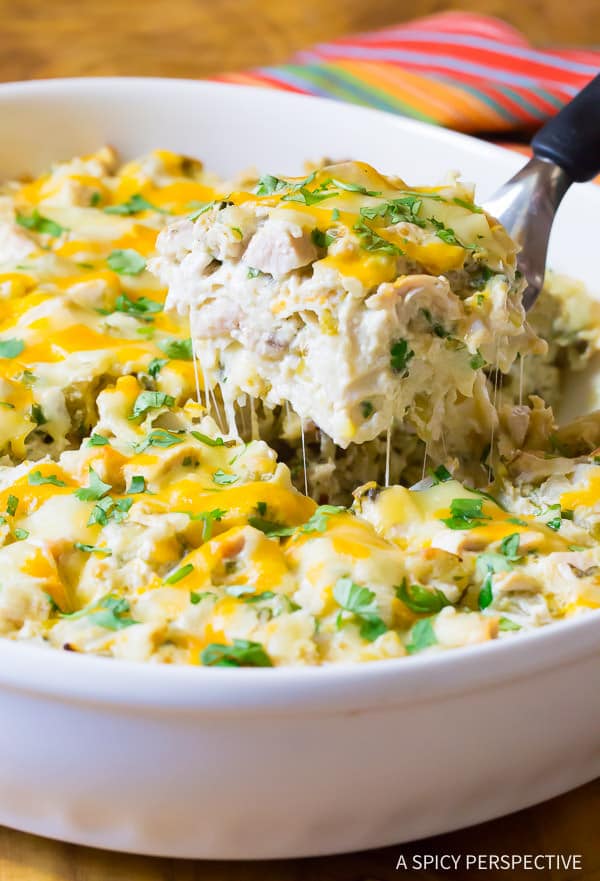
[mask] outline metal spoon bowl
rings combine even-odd
[[[533,158],[482,206],[487,212],[498,219],[521,248],[518,258],[518,267],[527,282],[523,295],[523,305],[527,311],[533,306],[543,286],[549,238],[556,212],[566,192],[573,183],[588,181],[600,172],[600,73],[534,136],[532,142]]]

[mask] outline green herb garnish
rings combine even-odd
[[[427,588],[417,584],[409,584],[406,578],[404,578],[401,585],[395,588],[396,596],[413,612],[419,614],[434,614],[438,612],[443,608],[451,604],[446,597],[443,592],[435,588]]]
[[[374,410],[373,404],[369,401],[363,401],[360,404],[362,416],[365,419],[369,418],[373,414]]]
[[[168,363],[168,359],[153,358],[149,363],[147,369],[148,374],[155,380],[162,369],[164,365]]]
[[[200,432],[192,430],[190,433],[194,438],[203,443],[211,447],[225,446],[224,438],[220,437],[212,438],[209,436]]]
[[[126,314],[130,314],[138,317],[142,317],[162,312],[163,310],[163,304],[144,296],[140,297],[136,300],[131,299],[126,293],[122,293],[116,298],[114,311],[122,312]]]
[[[212,643],[203,650],[200,657],[202,664],[207,666],[236,667],[273,667],[271,660],[260,643],[239,639],[234,639],[231,645]]]
[[[353,614],[360,622],[360,633],[361,637],[371,642],[387,631],[388,627],[379,615],[376,599],[376,594],[368,588],[357,585],[348,577],[344,577],[337,580],[333,590],[333,597],[342,609]]]
[[[354,225],[353,229],[358,235],[361,245],[365,250],[396,255],[402,255],[404,252],[394,243],[380,236],[361,219]]]
[[[183,442],[183,438],[165,429],[158,428],[151,431],[145,439],[135,446],[136,452],[143,452],[149,446],[163,447],[167,448]]]
[[[483,503],[483,499],[459,498],[451,500],[450,511],[451,516],[448,518],[442,518],[442,522],[448,527],[452,529],[470,529],[474,527],[482,525],[485,520],[491,520],[490,516],[483,513],[482,507]]]
[[[218,469],[217,471],[213,473],[212,478],[215,483],[219,485],[231,485],[239,480],[239,476],[237,475],[224,472],[222,469]]]
[[[519,552],[520,536],[518,533],[514,533],[502,539],[500,551],[506,558],[512,561],[519,559]]]
[[[146,484],[145,479],[143,475],[136,475],[132,476],[130,485],[126,493],[130,495],[135,494],[141,494],[146,492]]]
[[[168,585],[173,585],[179,582],[190,575],[194,570],[194,565],[190,563],[181,567],[174,572],[164,580],[164,583]]]
[[[408,363],[414,356],[414,352],[409,348],[408,343],[405,339],[399,339],[393,343],[390,349],[390,365],[392,370],[396,373],[400,373],[406,370]]]
[[[431,618],[424,618],[417,621],[410,630],[408,636],[408,641],[406,644],[406,649],[409,654],[414,654],[419,652],[434,645],[438,642],[434,629]]]
[[[23,351],[25,347],[25,342],[21,339],[12,338],[12,339],[0,340],[0,358],[12,359],[18,357]]]
[[[189,361],[193,360],[193,348],[191,338],[181,339],[162,340],[158,342],[159,348],[170,358],[176,360],[184,360]]]
[[[111,252],[107,258],[107,264],[116,274],[138,276],[146,267],[146,260],[139,252],[133,249],[116,249]]]
[[[107,214],[129,216],[147,210],[153,211],[161,213],[166,213],[164,210],[154,205],[145,198],[141,194],[137,193],[132,195],[126,202],[115,205],[106,206],[103,211]]]
[[[40,470],[37,470],[28,474],[28,483],[31,485],[43,485],[48,484],[60,487],[64,487],[68,484],[61,480],[54,474],[48,475],[43,475]]]
[[[75,542],[74,547],[79,550],[86,553],[95,553],[103,555],[108,556],[112,555],[112,551],[108,548],[96,546],[79,542]]]
[[[203,521],[202,541],[207,541],[211,538],[212,534],[213,523],[220,521],[227,514],[227,510],[217,508],[211,510],[198,513],[189,514],[191,520],[196,520]]]
[[[26,216],[18,213],[16,215],[16,222],[28,230],[57,237],[67,230],[55,221],[41,215],[36,208],[30,216]]]
[[[165,407],[170,407],[174,405],[175,401],[174,397],[162,392],[154,391],[144,391],[139,394],[134,404],[132,413],[129,417],[130,421],[136,419],[142,416],[151,410],[158,409]]]
[[[80,488],[74,491],[74,495],[81,501],[97,501],[104,497],[112,488],[110,484],[103,482],[94,469],[90,465],[89,470],[89,482],[88,487]]]

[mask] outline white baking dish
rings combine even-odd
[[[600,614],[595,613],[528,635],[436,656],[316,669],[219,669],[163,667],[84,657],[0,641],[0,824],[79,843],[161,855],[233,859],[302,856],[385,845],[453,829],[524,807],[596,777],[600,771]],[[521,165],[522,157],[475,140],[373,111],[280,93],[174,80],[90,79],[0,85],[0,177],[40,170],[52,160],[86,152],[108,141],[130,156],[158,146],[197,155],[218,172],[229,173],[252,164],[275,173],[298,173],[305,157],[360,157],[413,183],[430,183],[454,167],[479,184],[484,197]],[[566,199],[552,243],[551,265],[583,279],[599,293],[597,232],[600,215],[600,189],[590,185],[574,189]],[[590,406],[595,382],[579,383],[571,395],[580,410]]]

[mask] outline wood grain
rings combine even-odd
[[[396,0],[378,0],[374,3],[363,0],[100,0],[0,0],[0,80],[86,75],[158,75],[196,78],[229,69],[280,62],[294,51],[312,43],[354,31],[372,29],[449,8],[472,9],[501,16],[523,30],[534,43],[600,43],[600,2],[596,0],[477,0],[417,0],[401,3]]]
[[[368,881],[434,881],[484,878],[488,881],[573,881],[600,881],[600,848],[598,844],[598,820],[600,816],[600,781],[539,806],[471,829],[407,845],[342,856],[292,861],[248,862],[179,861],[116,854],[54,842],[4,829],[0,831],[0,881]],[[480,872],[459,873],[443,872],[396,871],[395,866],[401,852],[410,866],[412,854],[465,854],[542,853],[582,854],[583,871],[576,873],[550,871]]]
[[[154,75],[198,78],[225,70],[283,61],[296,49],[346,33],[371,29],[448,8],[472,9],[505,17],[537,44],[549,43],[600,44],[600,0],[452,0],[418,0],[409,4],[391,0],[296,0],[54,0],[50,3],[33,0],[0,0],[0,80],[83,75]],[[427,881],[449,877],[444,873],[395,872],[398,853],[535,853],[540,852],[583,853],[584,861],[583,881],[600,881],[600,852],[598,826],[600,815],[600,785],[600,781],[546,804],[482,826],[400,848],[316,860],[264,863],[179,862],[115,854],[57,843],[0,828],[0,881],[243,881],[339,881],[419,879]],[[568,872],[543,875],[551,881],[567,881]],[[488,881],[508,875],[491,872],[483,875]],[[533,873],[513,873],[511,879],[531,878]]]

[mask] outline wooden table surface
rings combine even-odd
[[[228,69],[282,61],[299,48],[349,32],[371,29],[454,6],[500,15],[524,31],[534,43],[600,44],[600,0],[462,0],[445,4],[442,0],[415,0],[411,4],[384,0],[211,0],[0,0],[0,81],[57,76],[94,75],[157,75],[198,77]],[[563,872],[541,873],[551,881],[565,881],[569,878],[600,881],[600,785],[599,781],[543,805],[475,828],[406,846],[359,854],[313,860],[252,864],[176,861],[113,854],[57,843],[0,828],[0,881],[242,881],[356,881],[360,879],[447,878],[446,872],[395,872],[398,854],[539,853],[582,854],[584,869],[575,875]],[[504,873],[486,872],[485,878],[531,878],[532,872]]]

